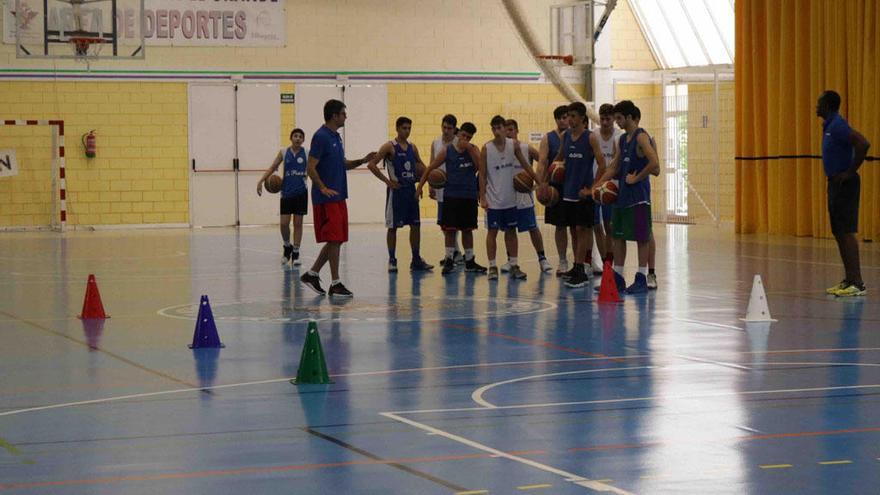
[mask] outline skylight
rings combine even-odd
[[[725,64],[732,64],[734,52],[734,7],[733,0],[629,0],[635,14],[656,57],[664,69]]]

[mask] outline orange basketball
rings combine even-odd
[[[283,181],[281,177],[273,174],[268,177],[265,181],[264,185],[267,192],[272,193],[277,193],[281,190]]]
[[[534,182],[530,176],[524,170],[514,176],[513,180],[513,184],[514,188],[517,192],[523,193],[527,193],[531,191],[533,187]]]
[[[560,197],[557,189],[547,184],[539,186],[536,193],[536,197],[541,204],[547,207],[555,206],[559,201]]]
[[[609,180],[594,188],[594,199],[602,205],[608,205],[614,203],[617,199],[619,189],[617,180]]]
[[[433,169],[428,175],[427,181],[430,186],[435,189],[441,189],[445,186],[447,178],[446,174],[443,170],[439,169]]]
[[[564,183],[565,175],[565,169],[564,162],[560,161],[556,161],[551,164],[549,168],[549,178],[550,182],[554,184],[561,185]]]

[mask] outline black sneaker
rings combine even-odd
[[[583,271],[578,271],[572,276],[568,278],[564,282],[567,287],[572,288],[578,288],[585,287],[590,281],[590,277]]]
[[[294,251],[291,256],[291,264],[296,267],[301,265],[300,257],[300,253],[298,251]]]
[[[411,271],[428,271],[433,270],[434,266],[427,263],[421,257],[417,260],[413,260],[410,265]]]
[[[293,247],[292,245],[290,246],[283,246],[283,257],[282,264],[285,264],[290,262],[293,251]]]
[[[574,277],[581,272],[577,269],[577,265],[574,265],[571,269],[561,275],[562,279],[567,282],[570,279]]]
[[[473,272],[483,274],[487,273],[487,268],[476,263],[474,258],[465,261],[465,272]]]
[[[452,273],[455,271],[455,261],[451,258],[446,258],[441,262],[442,266],[442,274],[444,275]]]
[[[312,275],[308,273],[304,273],[300,278],[301,281],[304,285],[320,295],[324,295],[326,294],[325,290],[321,287],[320,282],[320,277],[316,275]]]
[[[353,297],[353,292],[349,291],[341,282],[331,285],[329,291],[329,296],[334,297],[342,297],[349,298]]]
[[[456,250],[454,253],[454,257],[453,258],[455,263],[459,265],[464,264],[465,260],[463,255],[460,251]]]

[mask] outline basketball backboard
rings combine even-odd
[[[572,65],[590,65],[594,62],[593,49],[594,3],[599,3],[592,0],[550,6],[550,12],[551,54],[560,55],[570,55],[574,58]]]
[[[12,12],[15,18],[16,55],[20,58],[80,59],[85,60],[108,59],[143,59],[145,55],[144,36],[144,0],[7,0],[13,4]]]

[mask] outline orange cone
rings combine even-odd
[[[95,276],[91,273],[88,278],[87,286],[81,315],[79,315],[79,318],[84,319],[99,319],[109,318],[109,316],[105,313],[101,298],[96,281]]]
[[[600,303],[614,303],[621,302],[622,300],[619,295],[614,277],[614,272],[610,261],[606,261],[604,264],[603,272],[601,280],[598,301]]]

